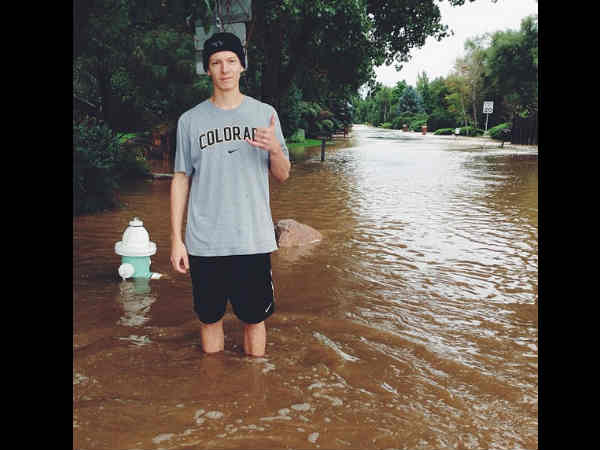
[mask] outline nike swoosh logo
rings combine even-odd
[[[267,311],[271,308],[272,304],[271,302],[269,305],[265,310],[265,312],[269,312]]]
[[[229,152],[230,154],[234,152],[239,150],[239,148],[231,150],[228,150],[228,154]]]

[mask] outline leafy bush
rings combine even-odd
[[[422,127],[423,125],[427,125],[427,119],[415,119],[417,120],[413,120],[409,125],[409,128],[411,131],[420,132],[422,131]]]
[[[488,133],[491,138],[498,140],[506,141],[510,141],[512,135],[511,122],[506,122],[489,129]]]
[[[298,104],[298,109],[301,119],[299,120],[298,127],[305,130],[306,137],[317,137],[323,133],[323,124],[319,121],[320,117],[320,113],[323,109],[319,104],[312,102],[300,101]]]
[[[392,122],[386,122],[382,124],[379,126],[382,128],[388,129],[392,128]]]
[[[329,119],[332,121],[333,125],[333,130],[339,130],[344,129],[345,125],[340,119],[334,116]]]
[[[460,127],[460,136],[480,136],[484,134],[484,130],[479,129],[471,126],[465,127]],[[436,135],[454,135],[456,128],[441,128],[436,130],[433,134]]]
[[[405,122],[403,121],[403,117],[398,116],[393,119],[391,123],[391,128],[396,129],[402,129],[403,124],[407,122]]]
[[[332,120],[329,119],[325,119],[320,122],[322,123],[325,130],[330,133],[333,132],[334,128],[334,124]]]
[[[438,129],[432,134],[437,135],[453,135],[455,130],[454,128],[441,128],[439,129]]]
[[[334,130],[334,126],[333,122],[329,119],[324,119],[315,122],[313,127],[311,130],[310,138],[316,138],[320,139],[323,136],[331,135]]]
[[[452,129],[456,128],[456,121],[454,115],[448,111],[444,109],[438,107],[431,113],[428,119],[428,124],[432,130],[445,129]]]
[[[302,101],[300,101],[298,107],[302,117],[306,120],[316,120],[322,108],[317,103]]]
[[[400,114],[392,119],[391,128],[396,129],[402,129],[404,124],[406,124],[409,130],[416,131],[421,131],[421,126],[425,124],[426,125],[428,121],[428,116],[425,112],[418,113],[414,113],[406,112],[401,114]]]
[[[306,139],[305,134],[305,130],[300,128],[299,127],[292,135],[289,139],[289,142],[298,143],[306,142],[305,141]]]
[[[298,87],[293,83],[291,87],[288,91],[287,95],[281,99],[280,106],[278,113],[282,130],[284,136],[288,136],[294,133],[299,128],[303,128],[302,119],[302,112],[300,102],[301,104],[302,93]]]
[[[415,122],[415,118],[413,114],[409,113],[403,113],[405,114],[401,114],[396,118],[400,120],[396,123],[399,125],[399,129],[402,129],[402,125],[406,124],[409,130],[411,129],[411,125],[414,120]]]
[[[483,135],[485,131],[481,129],[470,126],[465,126],[460,128],[460,135],[463,136],[471,136],[471,137],[475,136],[479,136]]]
[[[73,123],[73,180],[74,214],[80,214],[94,212],[119,206],[118,194],[119,182],[126,176],[136,177],[148,175],[149,171],[147,164],[140,150],[130,149],[126,151],[122,149],[119,136],[103,123],[98,123],[94,118],[87,122]]]

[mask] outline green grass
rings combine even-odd
[[[123,144],[124,143],[130,139],[132,139],[136,137],[139,133],[119,133],[118,135],[119,143]]]
[[[307,139],[303,142],[298,143],[296,142],[286,142],[286,146],[290,149],[294,149],[300,147],[307,147],[320,146],[321,144],[321,140],[315,139]],[[326,141],[326,145],[331,143],[332,145],[333,141]]]

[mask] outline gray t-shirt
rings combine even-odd
[[[174,172],[183,172],[192,177],[189,198],[185,242],[188,253],[197,256],[220,256],[267,253],[277,249],[270,206],[269,183],[269,157],[267,151],[252,146],[243,140],[247,137],[253,139],[256,128],[269,126],[272,114],[275,114],[275,130],[284,154],[290,159],[276,111],[273,107],[245,95],[240,107],[230,110],[224,110],[217,107],[208,99],[182,114],[178,121],[176,154]]]

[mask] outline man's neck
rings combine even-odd
[[[222,91],[214,90],[212,95],[210,99],[212,103],[216,106],[221,109],[235,109],[243,102],[244,96],[239,90],[226,91]]]

